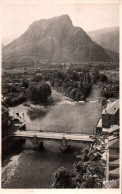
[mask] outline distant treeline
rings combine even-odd
[[[51,95],[51,88],[49,84],[48,84],[44,81],[39,78],[38,76],[31,79],[30,82],[28,82],[25,80],[24,79],[22,84],[17,86],[14,84],[6,86],[6,90],[4,102],[9,106],[15,106],[22,103],[26,101],[29,101],[35,104],[46,104],[49,96]]]

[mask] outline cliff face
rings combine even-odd
[[[100,46],[91,40],[91,39],[82,28],[76,27],[74,27],[71,20],[68,15],[62,15],[64,16],[55,17],[47,20],[43,19],[43,20],[36,21],[30,25],[26,32],[17,39],[12,42],[8,45],[4,47],[3,52],[3,59],[13,58],[14,57],[19,58],[23,56],[32,56],[42,58],[40,57],[45,57],[55,62],[70,62],[93,61],[112,61],[115,60],[116,62],[118,57],[111,58],[110,54],[108,55],[105,49],[104,49]]]

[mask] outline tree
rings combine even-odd
[[[40,82],[42,79],[42,75],[38,74],[40,75],[35,75],[32,80],[34,82]]]
[[[29,84],[28,83],[25,79],[22,84],[22,87],[25,87],[26,90],[29,86]]]
[[[28,99],[32,101],[36,104],[40,104],[41,103],[43,104],[47,102],[47,98],[51,95],[51,89],[49,85],[50,84],[48,84],[44,82],[40,82],[39,84],[32,82],[27,89],[27,95]]]
[[[101,74],[100,75],[100,80],[101,82],[105,82],[109,80],[107,78],[106,75],[102,74]]]
[[[91,81],[92,83],[96,83],[100,78],[99,70],[98,72],[97,70],[91,74]]]
[[[13,84],[8,87],[8,92],[11,93],[11,92],[14,93],[18,93],[18,89],[17,86],[16,86]]]
[[[75,187],[80,188],[101,188],[102,186],[103,179],[105,170],[105,167],[104,160],[101,159],[101,151],[99,151],[95,148],[90,149],[86,148],[81,152],[81,155],[79,157],[80,161],[76,163],[73,167],[74,178],[72,180],[74,181]]]
[[[78,155],[78,160],[73,166],[73,170],[69,172],[69,171],[62,167],[55,172],[53,177],[52,188],[100,188],[102,187],[103,179],[105,171],[105,165],[104,160],[101,159],[102,155],[100,154],[102,153],[101,150],[97,150],[96,148],[90,147],[92,148],[86,147],[82,150],[82,151],[79,157]]]
[[[107,105],[107,101],[105,97],[102,97],[101,100],[101,106],[103,106]]]
[[[54,173],[53,178],[52,186],[50,187],[55,188],[74,188],[72,184],[72,174],[67,170],[63,167],[60,168]]]

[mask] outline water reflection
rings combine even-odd
[[[20,115],[24,114],[26,125],[27,130],[37,130],[58,132],[62,132],[77,133],[81,133],[92,134],[93,132],[93,126],[95,126],[97,122],[101,115],[101,110],[98,101],[91,101],[95,103],[91,103],[89,102],[82,104],[78,104],[78,102],[72,101],[72,100],[53,90],[52,95],[53,101],[55,102],[55,106],[54,104],[49,106],[43,107],[41,107],[36,110],[33,108],[25,107],[22,105],[20,105],[16,107],[14,107],[14,111],[20,112]],[[94,109],[94,113],[93,115],[93,111]]]

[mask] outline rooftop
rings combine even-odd
[[[109,175],[114,176],[119,176],[119,168],[116,168],[116,169],[109,171]]]
[[[109,166],[119,166],[119,159],[117,159],[111,162],[109,162]]]
[[[117,138],[112,140],[108,143],[108,147],[111,148],[118,148],[119,150],[119,138],[118,140]]]
[[[102,127],[102,119],[100,119],[97,125],[97,127],[103,128]]]
[[[112,135],[111,134],[108,138],[109,142],[113,140],[114,139],[116,139],[116,136]]]
[[[107,133],[109,132],[109,128],[102,128],[102,132]]]
[[[119,107],[119,99],[115,101],[108,104],[107,105],[107,106],[104,110],[103,108],[102,114],[114,114],[118,111]]]
[[[118,125],[114,125],[110,127],[112,128],[109,129],[109,133],[114,132],[117,130],[119,130],[119,126]]]

